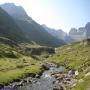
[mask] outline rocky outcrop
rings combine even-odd
[[[54,76],[56,79],[57,80],[53,82],[53,90],[67,90],[67,88],[71,88],[75,86],[77,82],[77,79],[75,77],[77,76],[75,74],[71,74],[68,72],[69,73],[63,72],[65,73],[61,72],[63,73],[59,72],[56,72],[58,73],[53,73],[52,76]]]
[[[77,29],[76,28],[72,28],[69,33],[69,36],[76,41],[81,41],[85,39],[90,39],[90,22],[89,22],[84,26],[86,27],[81,27]]]

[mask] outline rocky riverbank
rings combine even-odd
[[[34,83],[39,79],[37,78],[41,78],[40,77],[45,70],[45,69],[42,64],[41,72],[37,73],[39,74],[31,73],[26,76],[26,78],[21,79],[17,79],[13,82],[12,83],[0,84],[0,90],[17,90],[21,87],[27,84],[30,84],[34,82]]]
[[[30,76],[26,78],[19,80],[18,80],[11,84],[7,85],[0,85],[0,90],[22,90],[21,88],[25,88],[23,90],[29,90],[27,89],[32,90],[49,90],[47,89],[52,90],[66,90],[73,87],[77,83],[77,79],[75,78],[76,76],[75,74],[69,71],[69,72],[64,69],[66,68],[62,66],[58,67],[57,66],[57,65],[50,62],[44,62],[43,65],[43,67],[45,71],[43,71],[38,74],[37,75],[33,74]]]
[[[62,73],[64,72],[54,72],[56,73],[52,73],[52,76],[57,80],[53,82],[53,90],[67,90],[71,88],[76,85],[77,81],[77,78],[76,80],[75,75],[70,74],[67,72]]]

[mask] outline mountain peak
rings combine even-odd
[[[7,3],[0,5],[0,7],[2,7],[6,12],[7,10],[7,14],[8,13],[13,17],[16,19],[23,20],[28,20],[29,18],[26,12],[22,6],[18,6],[13,3]]]

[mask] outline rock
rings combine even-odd
[[[37,73],[35,77],[36,78],[40,78],[40,77]]]
[[[25,79],[24,78],[23,83],[32,83],[32,79],[33,78],[29,77]]]
[[[1,90],[4,86],[5,85],[0,84],[0,88]]]
[[[11,90],[11,86],[4,86],[4,90]]]
[[[59,88],[55,87],[54,86],[53,90],[61,90]]]
[[[22,81],[18,83],[18,86],[23,86],[23,81]]]
[[[53,90],[64,90],[62,85],[61,84],[57,79],[54,83]]]
[[[17,83],[13,83],[12,85],[12,89],[17,89],[18,87]]]
[[[35,79],[34,77],[32,80],[33,83],[36,83],[37,81],[36,77]]]
[[[71,81],[71,79],[70,78],[66,78],[66,81]]]
[[[58,77],[57,80],[62,81],[63,81],[63,77]]]
[[[54,85],[56,81],[53,81],[53,83]]]
[[[24,78],[23,83],[27,83],[27,79],[25,79]]]
[[[58,85],[60,86],[55,86],[54,85],[53,90],[64,90],[62,86]]]

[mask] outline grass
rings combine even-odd
[[[5,44],[6,42],[4,42],[0,41],[0,84],[8,84],[13,82],[17,80],[19,80],[26,77],[32,75],[30,76],[35,76],[35,75],[40,73],[43,69],[42,64],[43,61],[42,60],[45,55],[46,57],[46,53],[47,55],[51,49],[51,52],[53,48],[42,46],[34,44],[36,45],[34,45],[26,43],[23,43],[16,46],[14,44],[13,46],[11,42],[10,46],[8,43],[6,44]],[[31,54],[29,49],[28,52],[24,51],[28,48],[33,49],[33,51],[31,50],[33,53],[32,52]],[[6,39],[4,40],[8,42],[6,38],[3,39]],[[40,52],[40,56],[39,54]]]
[[[73,69],[71,68],[78,69],[80,72],[82,69],[86,69],[90,64],[90,46],[88,45],[85,46],[80,44],[81,43],[75,43],[73,44],[64,46],[58,49],[58,51],[55,55],[48,58],[50,61],[57,63],[57,64],[66,66],[68,69]]]
[[[85,76],[86,73],[90,72],[90,46],[89,44],[85,45],[78,42],[77,43],[69,44],[71,45],[66,45],[62,47],[60,47],[57,51],[55,55],[49,57],[48,60],[52,62],[56,63],[60,65],[64,65],[68,70],[73,69],[75,69],[79,71],[79,75],[77,77],[78,81],[80,79],[84,79],[84,82],[78,83],[77,84],[73,89],[70,90],[86,90],[89,85],[90,87],[90,76],[86,77]]]
[[[20,79],[26,77],[26,76],[31,74],[34,73],[32,74],[37,74],[41,72],[41,62],[39,61],[33,60],[32,58],[28,57],[22,57],[24,58],[14,59],[8,58],[4,58],[0,59],[0,84],[4,84],[12,82],[18,79]]]
[[[89,77],[84,78],[84,82],[78,83],[77,84],[75,87],[70,90],[90,90],[90,76],[87,76]]]
[[[19,80],[28,76],[29,76],[33,74],[36,75],[34,74],[39,74],[42,70],[42,64],[40,63],[43,63],[39,60],[33,59],[33,58],[29,56],[25,56],[25,55],[20,53],[18,47],[12,47],[7,44],[1,43],[0,41],[0,84],[8,84],[13,82],[17,80]]]

